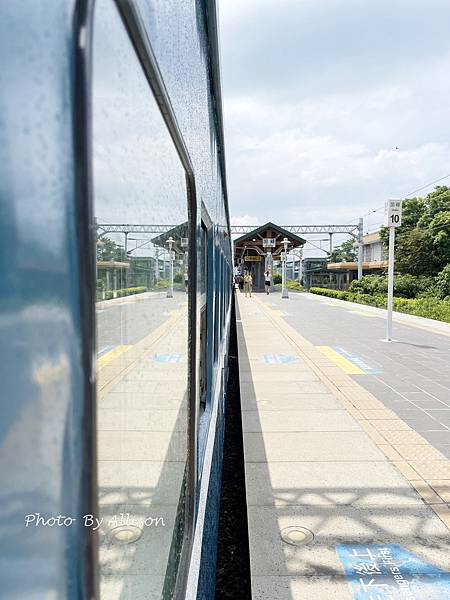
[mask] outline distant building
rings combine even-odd
[[[325,287],[340,290],[344,290],[348,289],[352,281],[357,278],[358,272],[358,261],[339,262],[329,263],[327,257],[308,257],[303,260],[303,280],[305,289],[309,289],[312,287]],[[383,274],[387,266],[383,244],[381,240],[379,232],[368,234],[363,237],[363,275],[374,274]]]
[[[328,259],[325,255],[322,257],[307,257],[303,259],[302,272],[303,284],[305,289],[308,290],[312,287],[325,287],[329,288],[332,287],[331,274],[327,269]]]
[[[253,281],[253,286],[255,290],[264,290],[264,273],[267,269],[272,272],[274,261],[281,260],[281,254],[284,249],[283,243],[283,239],[287,238],[289,242],[288,251],[296,248],[301,247],[305,244],[305,240],[275,224],[270,222],[236,239],[234,245],[235,266],[238,273],[243,274],[247,272],[251,273]]]
[[[387,262],[384,247],[379,232],[363,235],[363,275],[384,273],[387,266]],[[343,290],[347,289],[352,281],[357,278],[358,268],[358,261],[328,263],[327,268],[334,277],[330,277],[330,282],[327,287]]]

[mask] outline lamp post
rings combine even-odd
[[[301,284],[302,276],[303,255],[303,249],[301,246],[299,249],[298,255],[299,259],[298,272],[298,280],[299,284]]]
[[[173,298],[173,269],[174,253],[172,249],[174,243],[174,239],[171,237],[169,237],[166,243],[168,244],[169,250],[169,286],[166,297],[169,298]]]
[[[289,298],[288,291],[286,284],[287,259],[287,249],[289,244],[289,240],[286,236],[283,240],[284,252],[282,256],[282,299],[286,298],[287,299]]]

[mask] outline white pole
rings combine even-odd
[[[285,237],[283,240],[284,250],[284,254],[282,262],[282,299],[287,299],[289,298],[288,291],[286,284],[287,266],[287,255],[288,239]]]
[[[389,243],[388,266],[388,285],[387,308],[387,330],[386,337],[387,341],[392,341],[392,322],[393,300],[394,269],[394,257],[395,235],[395,227],[390,226],[389,229]]]
[[[363,275],[363,218],[360,218],[358,225],[358,281]]]
[[[304,249],[300,248],[299,252],[299,256],[298,275],[298,280],[299,284],[301,284],[302,276],[302,272],[303,254],[303,250]]]
[[[166,297],[169,298],[173,298],[173,254],[172,249],[174,241],[172,237],[169,237],[167,243],[169,247],[169,286]]]

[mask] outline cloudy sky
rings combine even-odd
[[[385,199],[403,196],[427,183],[450,173],[450,0],[220,0],[221,45],[228,180],[232,219],[235,224],[261,223],[272,220],[280,224],[309,224],[354,222],[361,215],[384,204]],[[383,211],[366,217],[366,228],[373,229],[383,216]],[[441,183],[450,184],[450,177]]]

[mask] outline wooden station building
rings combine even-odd
[[[235,266],[239,274],[243,275],[247,272],[251,273],[253,281],[253,288],[256,290],[264,290],[264,273],[267,269],[273,274],[273,263],[282,259],[281,253],[285,251],[283,241],[286,237],[288,241],[288,252],[295,248],[301,247],[305,244],[305,240],[279,226],[270,222],[234,240],[234,254]]]

